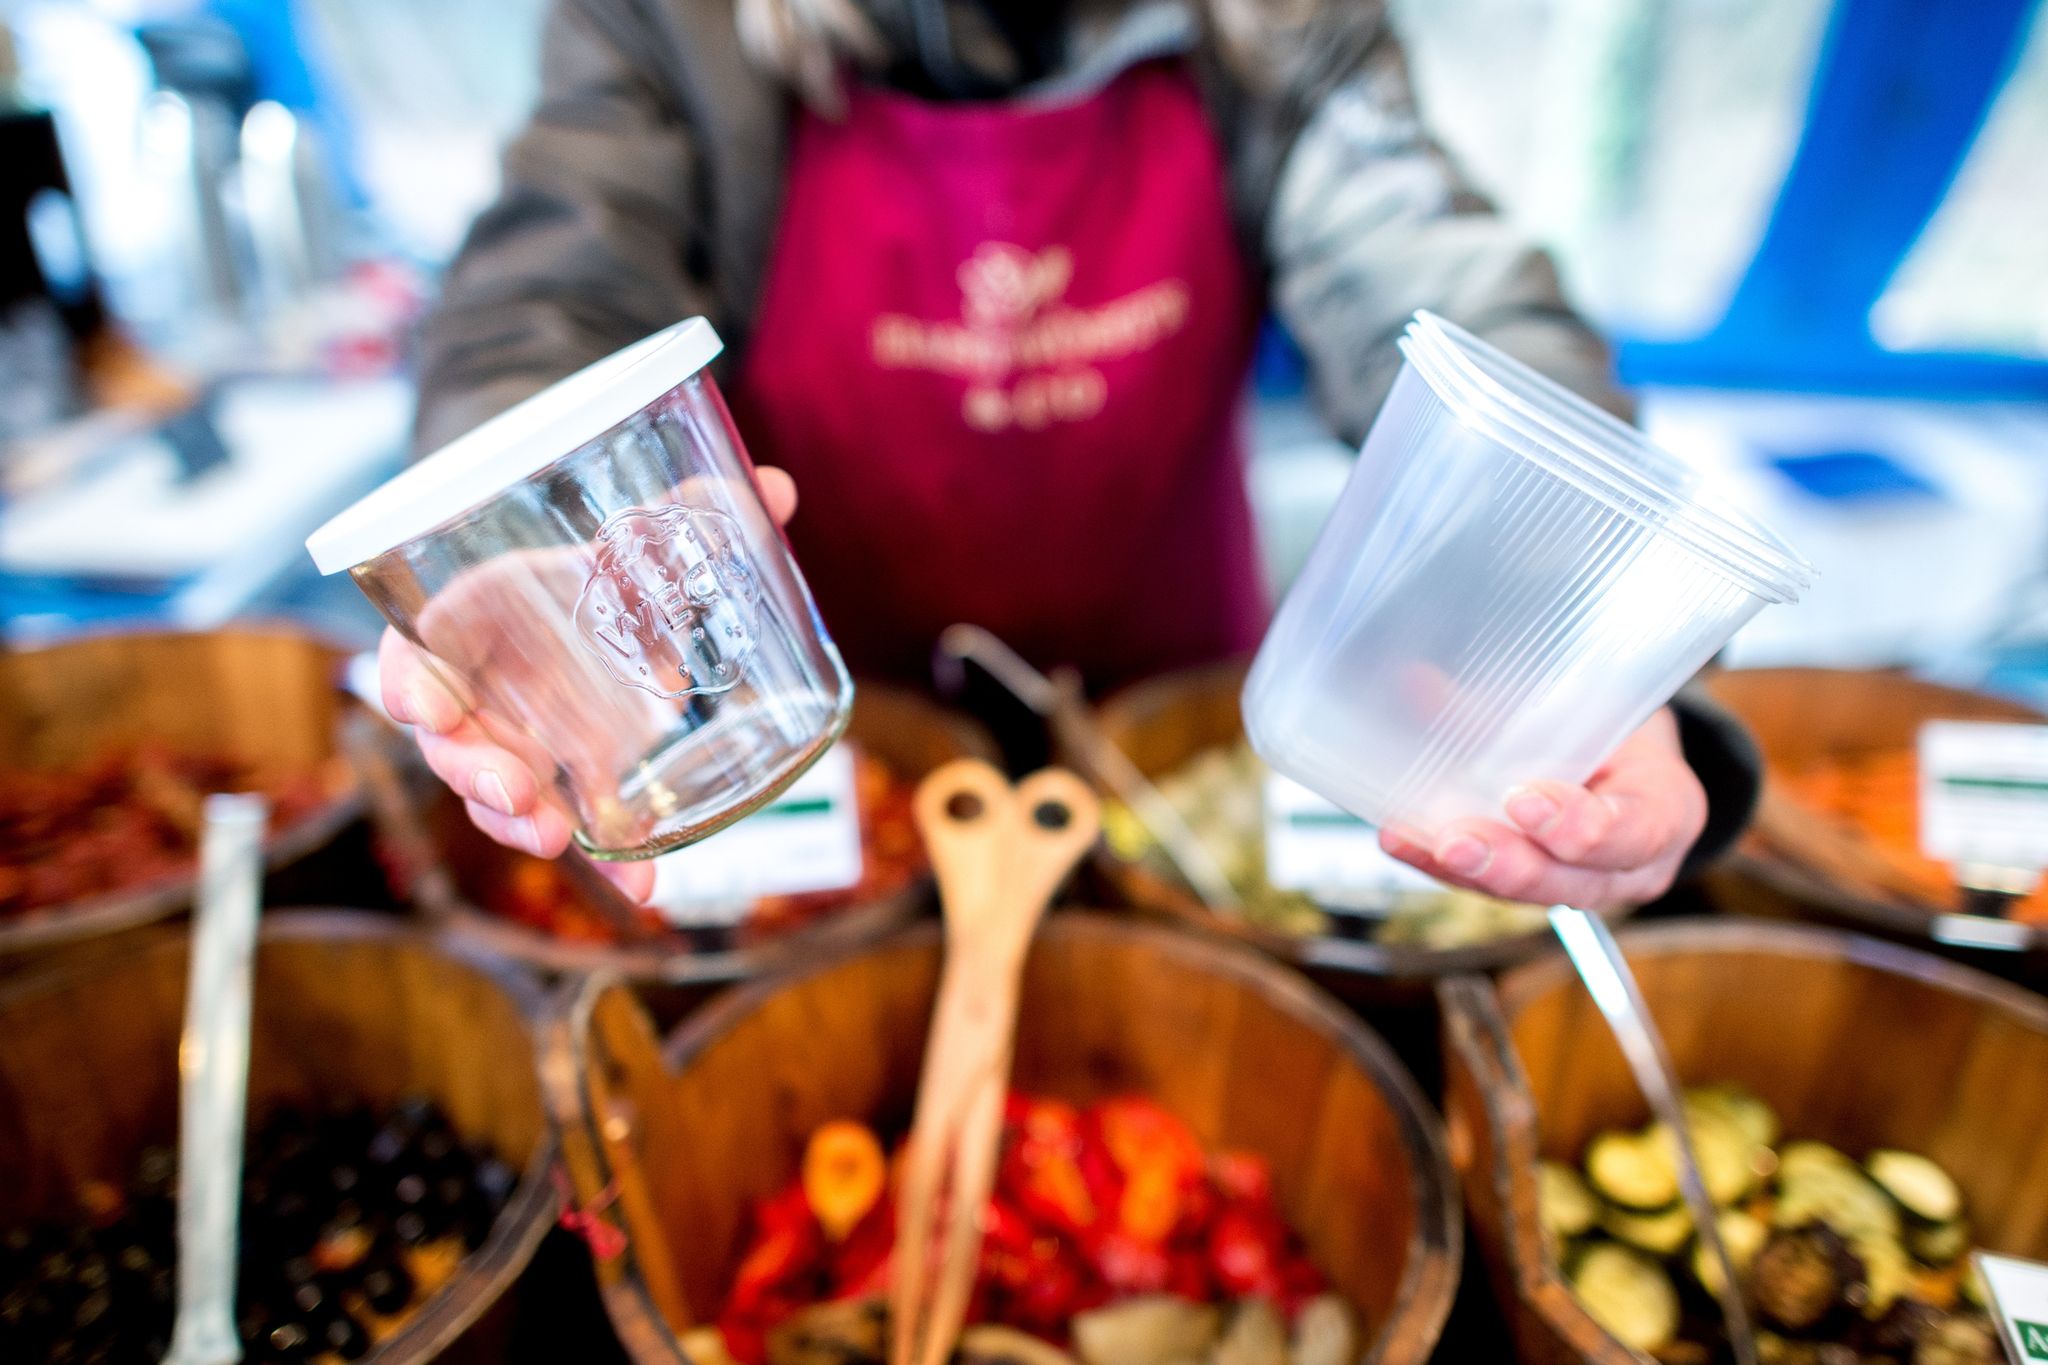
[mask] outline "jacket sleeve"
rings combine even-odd
[[[709,312],[708,292],[687,268],[703,181],[692,131],[648,54],[661,51],[659,38],[631,0],[554,0],[545,27],[540,98],[529,122],[505,152],[500,194],[473,226],[422,333],[416,448],[432,449],[559,378],[690,313]]]
[[[1287,82],[1288,94],[1257,102],[1251,120],[1262,127],[1272,170],[1263,237],[1273,308],[1306,352],[1317,401],[1338,435],[1355,443],[1371,423],[1400,363],[1394,342],[1414,310],[1428,307],[1607,408],[1627,416],[1630,405],[1613,386],[1605,346],[1566,304],[1552,260],[1472,188],[1420,123],[1403,53],[1374,4],[1331,6],[1333,31],[1315,37],[1328,59]]]

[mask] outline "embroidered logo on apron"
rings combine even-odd
[[[607,518],[598,532],[596,562],[573,613],[586,644],[617,681],[669,698],[721,693],[738,684],[757,643],[759,588],[756,576],[738,553],[739,528],[727,514],[706,509],[677,505],[622,510]]]
[[[1059,245],[1035,253],[1011,243],[981,243],[956,272],[962,295],[961,320],[927,321],[891,312],[875,319],[869,346],[875,363],[885,369],[918,370],[966,379],[961,418],[977,431],[1038,430],[1057,422],[1083,422],[1103,410],[1108,386],[1098,364],[1148,351],[1181,329],[1188,321],[1190,290],[1178,277],[1161,280],[1094,308],[1081,308],[1063,301],[1073,270],[1071,252]]]

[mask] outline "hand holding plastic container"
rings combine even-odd
[[[706,836],[769,802],[837,739],[850,714],[853,686],[754,482],[751,465],[706,365],[721,347],[708,323],[692,318],[546,389],[405,471],[313,534],[307,546],[323,573],[346,569],[390,623],[421,650],[491,739],[552,780],[552,795],[570,815],[578,845],[598,859],[647,858]]]
[[[1498,818],[1507,793],[1536,779],[1581,783],[1766,604],[1792,602],[1811,581],[1812,568],[1772,533],[1703,493],[1692,471],[1607,414],[1451,324],[1419,312],[1399,344],[1406,359],[1336,507],[1262,644],[1243,697],[1251,742],[1272,767],[1375,824],[1435,828],[1465,817]]]

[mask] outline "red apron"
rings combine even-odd
[[[961,620],[986,626],[1041,666],[1071,662],[1096,686],[1250,649],[1265,617],[1244,478],[1239,405],[1256,317],[1254,292],[1230,228],[1220,155],[1191,81],[1179,64],[1153,63],[1130,70],[1100,94],[1069,104],[940,104],[855,88],[843,122],[798,116],[780,230],[733,406],[756,460],[788,469],[802,496],[789,536],[827,624],[857,673],[927,680],[935,636]]]

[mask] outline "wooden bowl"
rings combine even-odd
[[[347,651],[288,627],[250,627],[199,633],[103,634],[27,651],[0,654],[0,769],[59,769],[93,761],[110,747],[149,741],[280,769],[317,771],[327,794],[318,806],[268,836],[265,865],[274,873],[327,844],[363,811],[360,792],[336,745],[337,723],[352,703],[337,687]],[[147,924],[189,908],[198,876],[196,852],[190,871],[0,921],[0,956],[39,952]]]
[[[503,901],[513,880],[539,860],[489,841],[469,823],[458,800],[439,785],[429,822],[440,853],[453,878],[458,903],[445,908],[444,920],[451,935],[484,949],[552,972],[606,972],[639,983],[690,986],[744,979],[767,971],[825,945],[864,942],[917,916],[931,902],[933,885],[928,873],[894,894],[868,904],[851,904],[761,943],[713,951],[690,951],[663,944],[622,944],[568,940],[493,912],[488,907]],[[976,723],[907,691],[875,683],[860,683],[847,737],[902,778],[914,782],[941,765],[960,757],[995,758],[995,743]],[[621,913],[630,910],[609,886],[572,859],[563,880],[587,898],[610,898]]]
[[[1853,1153],[1889,1145],[1925,1153],[1952,1173],[1965,1191],[1980,1246],[2037,1260],[2048,1253],[2048,1167],[2040,1159],[2040,1134],[2048,1116],[2048,1001],[1985,974],[1903,947],[1834,930],[1739,920],[1681,920],[1631,927],[1618,935],[1683,1083],[1732,1080],[1753,1090],[1780,1112],[1787,1137],[1819,1139]],[[1574,1162],[1594,1133],[1645,1120],[1646,1106],[1604,1022],[1565,959],[1530,962],[1492,984],[1472,977],[1443,983],[1447,1125],[1475,1234],[1525,1364],[1589,1360],[1609,1365],[1650,1362],[1613,1339],[1581,1308],[1543,1245],[1537,1215],[1536,1168],[1539,1157]]]
[[[1370,1343],[1361,1360],[1386,1365],[1428,1358],[1455,1292],[1463,1242],[1457,1201],[1434,1113],[1380,1039],[1296,977],[1244,949],[1128,919],[1059,913],[1044,924],[1027,964],[1013,1084],[1080,1103],[1131,1090],[1151,1095],[1187,1119],[1206,1145],[1255,1149],[1271,1161],[1281,1205],[1334,1286],[1360,1310]],[[552,1034],[545,1074],[579,1201],[615,1189],[610,1215],[624,1230],[628,1250],[598,1270],[612,1320],[635,1361],[677,1365],[676,1333],[713,1318],[733,1271],[749,1201],[779,1188],[795,1171],[809,1132],[831,1117],[862,1115],[886,1127],[908,1125],[939,965],[940,931],[935,923],[722,998],[659,1044],[642,1010],[623,989],[589,988]]]
[[[1548,929],[1455,948],[1434,948],[1325,935],[1291,935],[1213,913],[1182,884],[1143,865],[1120,858],[1105,846],[1097,852],[1097,867],[1122,898],[1139,908],[1205,930],[1254,944],[1263,951],[1323,976],[1347,974],[1420,983],[1449,974],[1495,971],[1551,949],[1555,945]],[[1242,661],[1205,667],[1139,684],[1108,699],[1096,718],[1103,732],[1147,778],[1157,781],[1208,749],[1237,745],[1245,736],[1239,700],[1249,663]],[[1633,911],[1626,908],[1601,912],[1611,925],[1624,919]]]
[[[1724,671],[1711,677],[1709,692],[1752,730],[1766,758],[1766,804],[1752,833],[1704,878],[1710,896],[1719,907],[1740,913],[1818,921],[1924,946],[1996,970],[2010,970],[2015,958],[2031,967],[2048,961],[2048,931],[2014,921],[1994,924],[2000,947],[1955,942],[1943,916],[1958,908],[1907,896],[1893,896],[1841,874],[1831,875],[1829,851],[1803,825],[1774,818],[1771,806],[1787,797],[1772,774],[1831,759],[1851,759],[1913,747],[1921,725],[1932,719],[2040,723],[2048,718],[2019,703],[1886,672],[1788,668]]]
[[[262,923],[254,979],[248,1109],[256,1117],[278,1103],[318,1108],[338,1097],[384,1105],[418,1093],[434,1099],[464,1139],[484,1140],[524,1174],[483,1244],[399,1332],[365,1359],[381,1365],[405,1365],[434,1358],[460,1342],[479,1359],[503,1359],[503,1321],[482,1322],[518,1278],[559,1212],[559,1195],[550,1175],[556,1149],[546,1125],[534,1070],[532,1023],[541,1001],[527,981],[436,946],[428,936],[387,917],[324,910],[268,916]],[[178,1049],[186,993],[187,935],[165,930],[121,954],[75,970],[51,972],[0,992],[0,1089],[9,1099],[0,1121],[0,1226],[71,1212],[79,1183],[96,1178],[125,1188],[145,1146],[175,1144],[178,1130]]]

